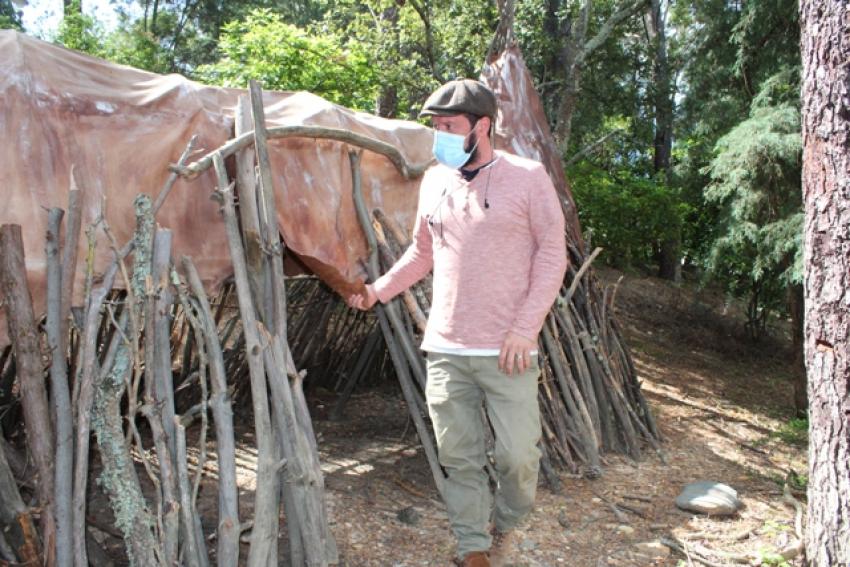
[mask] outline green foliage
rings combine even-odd
[[[415,119],[424,100],[439,84],[456,77],[477,77],[497,20],[493,3],[486,0],[474,0],[459,2],[445,0],[398,2],[394,0],[337,0],[317,26],[339,38],[346,38],[345,46],[351,49],[355,46],[367,54],[370,67],[379,79],[379,113],[384,116]]]
[[[114,62],[158,73],[167,73],[172,71],[172,63],[169,50],[162,45],[151,32],[145,30],[139,21],[130,23],[126,23],[104,38],[101,56]]]
[[[13,29],[23,31],[20,12],[15,7],[10,0],[0,0],[0,29]]]
[[[809,424],[807,418],[793,418],[785,423],[779,430],[775,432],[774,436],[778,438],[787,444],[803,446],[807,444],[808,440],[808,432]],[[798,489],[800,486],[792,486],[792,488]],[[798,478],[796,474],[791,478]]]
[[[710,180],[704,192],[705,201],[716,206],[715,237],[704,264],[708,273],[737,295],[749,295],[747,330],[753,339],[758,339],[765,332],[769,312],[784,309],[787,286],[802,283],[802,239],[801,156],[802,146],[799,111],[794,102],[788,102],[796,74],[793,70],[784,70],[765,82],[761,91],[753,101],[750,117],[740,123],[718,141],[713,160],[704,170]]]
[[[104,57],[103,42],[105,34],[102,25],[93,17],[83,14],[78,0],[73,0],[67,9],[59,27],[55,41],[70,49],[84,52],[99,57]]]
[[[791,563],[774,550],[768,547],[762,547],[757,551],[759,565],[777,567],[791,567]]]
[[[799,27],[796,0],[755,0],[743,3],[694,0],[694,2],[671,2],[670,21],[676,32],[670,55],[679,66],[679,97],[675,130],[676,138],[674,176],[685,200],[692,205],[693,216],[686,220],[684,235],[686,252],[696,265],[705,265],[717,251],[716,241],[728,236],[727,223],[722,217],[728,213],[723,204],[705,197],[704,188],[712,182],[709,166],[716,157],[715,147],[720,139],[740,124],[751,119],[755,109],[783,104],[798,107],[799,91],[795,70],[799,65]],[[776,288],[767,294],[775,299],[787,283],[776,274],[769,274],[760,280],[760,285]],[[745,278],[736,276],[728,280],[739,283],[728,287],[738,295],[749,295],[753,288]],[[728,258],[741,277],[746,270],[751,254],[736,258]]]
[[[611,171],[598,168],[586,162],[570,170],[569,174],[583,229],[592,233],[592,245],[606,248],[606,260],[613,265],[621,267],[648,265],[656,253],[659,242],[675,234],[680,227],[687,210],[674,191],[660,179],[636,175],[632,169],[625,167]]]
[[[260,80],[266,89],[285,90],[305,90],[322,96],[336,103],[366,111],[373,108],[378,81],[365,53],[354,45],[342,48],[334,37],[313,34],[285,22],[278,16],[265,9],[260,9],[250,13],[245,20],[232,22],[223,27],[219,45],[222,56],[217,63],[200,66],[194,75],[206,82],[227,86],[244,88],[251,79]]]
[[[801,140],[799,110],[789,103],[780,103],[775,106],[762,106],[776,99],[766,93],[754,102],[751,115],[718,141],[714,158],[706,171],[711,180],[705,191],[706,200],[717,205],[720,211],[718,222],[719,233],[705,264],[709,272],[719,277],[734,291],[752,290],[759,292],[761,308],[775,307],[784,300],[782,293],[787,284],[802,282],[802,203],[800,191],[801,175]],[[777,88],[774,83],[766,82],[766,90]]]
[[[169,51],[159,43],[152,33],[144,29],[141,21],[131,22],[125,17],[114,31],[107,33],[100,22],[94,17],[82,13],[79,8],[77,1],[66,13],[53,40],[69,48],[118,63],[158,73],[167,73],[172,69]]]

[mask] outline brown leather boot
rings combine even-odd
[[[506,532],[502,532],[494,528],[491,529],[492,541],[490,552],[491,567],[508,567],[516,561],[514,554],[513,544],[515,539],[513,530]]]
[[[456,559],[455,562],[459,567],[491,567],[487,552],[477,551],[469,553],[462,558],[464,559]]]

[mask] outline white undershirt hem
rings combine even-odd
[[[500,353],[500,349],[474,348],[450,347],[444,346],[437,344],[423,342],[420,348],[425,351],[430,352],[463,356],[498,356]],[[529,355],[538,355],[537,349],[530,351]]]

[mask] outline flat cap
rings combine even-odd
[[[423,106],[419,116],[441,116],[454,114],[467,113],[479,116],[495,117],[497,108],[496,98],[492,90],[482,83],[472,79],[456,79],[443,85],[430,95]]]

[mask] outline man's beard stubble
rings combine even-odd
[[[473,131],[469,140],[467,146],[464,147],[464,151],[469,152],[471,148],[471,153],[470,157],[464,165],[465,166],[469,164],[474,163],[478,160],[479,155],[479,151],[477,134]]]

